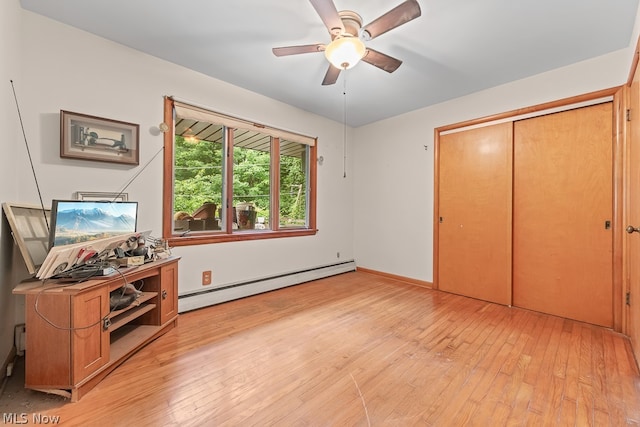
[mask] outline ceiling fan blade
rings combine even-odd
[[[328,69],[323,80],[322,85],[331,85],[335,83],[341,71],[341,70],[337,68],[330,64]]]
[[[341,34],[345,31],[344,26],[335,5],[332,0],[310,0],[310,2],[324,23],[330,34],[335,35]]]
[[[421,10],[417,0],[406,0],[406,1],[365,26],[363,29],[363,35],[366,40],[370,40],[418,17],[421,15]]]
[[[402,63],[402,61],[382,53],[374,50],[370,48],[367,48],[365,55],[361,60],[379,68],[389,73],[394,72]]]
[[[323,44],[314,44],[310,45],[289,46],[285,47],[277,47],[272,49],[274,55],[279,57],[281,56],[294,55],[298,54],[319,52],[324,51],[326,46]]]

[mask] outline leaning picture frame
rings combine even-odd
[[[139,125],[131,123],[98,117],[84,114],[61,110],[60,115],[60,158],[78,159],[135,165],[139,165]]]
[[[120,193],[108,192],[94,192],[76,191],[74,194],[76,200],[102,201],[114,201],[112,202],[121,201],[128,201],[128,193],[118,192]]]
[[[4,202],[2,205],[2,210],[9,224],[12,237],[22,256],[29,274],[34,276],[46,258],[48,252],[50,213],[50,209],[40,206],[18,203]]]

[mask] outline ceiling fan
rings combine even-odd
[[[390,73],[395,71],[402,63],[402,61],[367,47],[362,40],[369,41],[420,16],[421,10],[417,0],[407,0],[363,27],[361,16],[352,11],[348,10],[338,12],[332,0],[309,0],[322,20],[329,32],[332,40],[329,44],[314,44],[272,48],[273,53],[278,57],[305,53],[324,52],[330,64],[323,81],[322,85],[330,85],[335,83],[341,71],[351,68],[360,60],[368,63]]]

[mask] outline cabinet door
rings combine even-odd
[[[70,314],[71,297],[65,293],[45,291],[39,294],[26,294],[25,304],[27,332],[26,336],[25,369],[25,386],[33,388],[68,388],[72,385],[71,374],[70,327]]]
[[[178,281],[178,262],[174,262],[161,268],[161,279],[160,302],[160,323],[161,325],[173,320],[178,314],[178,291],[177,287]]]
[[[513,255],[514,305],[533,310],[609,327],[613,327],[613,285],[612,281],[613,255],[613,239],[611,227],[613,213],[612,134],[612,103],[601,104],[519,121],[514,124],[514,244]]]
[[[508,122],[444,135],[439,138],[438,267],[437,287],[441,290],[503,304],[511,304],[512,186],[512,123]]]
[[[73,383],[76,384],[109,362],[109,332],[104,327],[103,321],[109,312],[109,294],[106,286],[101,286],[95,289],[73,296],[72,301],[72,330],[71,334],[72,340],[72,349]]]

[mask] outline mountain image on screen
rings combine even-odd
[[[55,246],[70,244],[134,232],[135,231],[136,219],[130,215],[124,214],[114,214],[98,208],[92,208],[90,209],[74,209],[58,211],[55,230]]]

